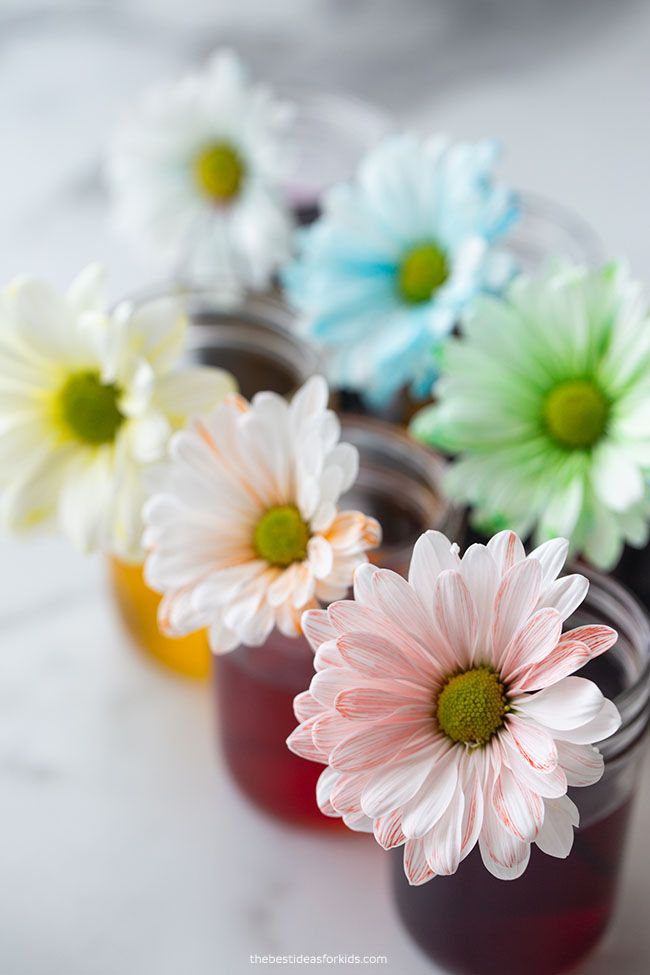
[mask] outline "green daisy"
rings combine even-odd
[[[647,542],[650,514],[650,322],[641,286],[631,279],[624,265],[613,263],[598,271],[568,265],[548,271],[541,279],[516,278],[503,299],[479,298],[464,324],[463,335],[447,344],[436,404],[422,411],[413,421],[412,431],[418,439],[459,455],[451,465],[447,487],[452,498],[474,506],[473,523],[481,529],[510,527],[522,536],[534,532],[539,542],[560,535],[571,539],[572,547],[604,569],[616,564],[625,541],[640,548]]]

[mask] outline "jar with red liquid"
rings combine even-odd
[[[236,379],[240,392],[248,399],[261,390],[271,390],[285,396],[291,395],[317,370],[319,358],[313,346],[292,330],[293,314],[279,298],[265,293],[250,293],[234,306],[222,307],[217,289],[198,290],[177,285],[138,297],[135,301],[145,301],[168,295],[177,297],[188,314],[187,357],[193,364],[219,367],[231,373]],[[128,564],[112,556],[109,560],[109,576],[112,592],[120,614],[135,644],[158,663],[186,677],[207,679],[211,668],[211,653],[204,633],[196,633],[180,638],[170,638],[159,632],[156,614],[161,597],[146,586],[141,564]]]
[[[611,919],[621,875],[630,815],[637,786],[649,717],[650,685],[650,619],[634,598],[615,581],[588,570],[591,586],[586,601],[567,623],[567,628],[588,623],[612,625],[620,635],[615,647],[583,668],[582,674],[595,681],[606,696],[615,700],[623,721],[615,735],[598,745],[605,759],[605,775],[596,785],[568,791],[580,810],[580,824],[568,859],[555,859],[532,847],[530,863],[521,878],[511,881],[498,880],[487,871],[476,848],[451,877],[435,877],[422,886],[409,886],[403,870],[401,849],[392,854],[393,889],[398,912],[410,935],[434,962],[455,975],[552,975],[572,969],[594,949]]]
[[[312,650],[304,638],[287,638],[275,630],[262,647],[239,646],[234,652],[214,658],[214,679],[219,739],[229,771],[241,791],[260,809],[289,823],[319,829],[342,829],[340,821],[323,816],[316,805],[315,790],[322,766],[290,753],[284,742],[294,728],[293,698],[308,687],[314,672]],[[441,492],[443,464],[434,453],[412,442],[402,430],[380,421],[347,415],[342,421],[342,440],[354,444],[359,449],[360,467],[357,482],[341,500],[341,508],[359,510],[380,520],[383,530],[382,548],[369,554],[372,561],[406,575],[412,548],[419,535],[429,527],[454,533],[456,516]]]

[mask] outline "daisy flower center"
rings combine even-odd
[[[489,667],[478,667],[451,677],[444,686],[437,699],[436,718],[441,729],[452,741],[472,745],[485,745],[502,725],[504,717],[509,708],[503,685],[497,673]]]
[[[87,444],[98,445],[113,442],[125,418],[117,405],[121,392],[117,385],[110,383],[102,383],[98,372],[89,371],[74,374],[69,377],[61,390],[59,398],[62,419],[65,425],[75,438]]]
[[[193,161],[193,174],[196,183],[203,194],[215,201],[222,203],[227,202],[239,194],[245,173],[245,165],[239,153],[230,145],[226,142],[209,144],[197,153]]]
[[[269,509],[258,521],[255,528],[253,543],[258,556],[274,566],[287,567],[295,562],[305,561],[307,554],[307,546],[310,536],[310,529],[295,505],[284,505]]]
[[[427,243],[418,245],[407,252],[403,258],[398,270],[397,284],[399,292],[403,299],[409,303],[416,304],[430,300],[432,295],[447,279],[449,275],[449,268],[446,254],[434,243]]]
[[[605,431],[610,409],[608,401],[595,384],[585,380],[572,380],[561,383],[550,392],[544,403],[543,414],[548,432],[562,446],[574,449],[590,447],[598,441]]]

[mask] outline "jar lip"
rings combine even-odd
[[[221,344],[232,350],[250,350],[265,354],[281,363],[291,363],[296,376],[295,390],[310,377],[322,369],[322,354],[317,346],[294,328],[298,317],[280,293],[271,290],[263,291],[248,290],[237,300],[229,300],[220,293],[219,285],[194,285],[178,278],[143,289],[126,298],[137,307],[159,298],[176,297],[183,302],[190,320],[187,331],[186,352],[191,354],[210,345],[216,348]],[[218,320],[201,322],[201,315],[212,315]]]
[[[616,619],[617,611],[626,628],[627,635],[637,657],[637,669],[630,684],[613,699],[622,719],[621,726],[613,735],[596,745],[607,759],[616,755],[635,741],[645,732],[650,718],[650,615],[637,598],[620,582],[582,563],[568,565],[568,571],[577,571],[589,580],[589,590],[582,605],[588,612],[590,603],[603,612],[611,615],[611,623],[623,637],[623,624]]]
[[[382,551],[389,556],[394,557],[409,553],[422,533],[429,528],[445,532],[455,531],[460,525],[462,511],[454,506],[445,493],[443,483],[447,463],[443,456],[429,448],[412,440],[405,430],[381,419],[347,412],[340,416],[342,440],[350,443],[360,451],[360,471],[357,483],[363,485],[365,473],[369,485],[379,472],[388,481],[395,474],[395,488],[402,494],[407,490],[409,498],[422,514],[423,529],[403,543],[382,545]],[[374,452],[379,457],[373,465],[372,458]]]
[[[536,231],[541,230],[542,237],[550,229],[552,234],[557,235],[558,231],[564,240],[552,240],[550,245],[542,239],[538,248],[541,252],[542,259],[552,259],[555,255],[584,262],[593,267],[599,266],[606,260],[606,254],[601,238],[594,228],[575,211],[559,202],[536,192],[527,190],[519,190],[518,195],[521,205],[521,219],[512,227],[503,244],[516,255],[518,248],[532,240],[534,250]],[[564,247],[566,241],[570,242],[568,249]],[[535,259],[538,264],[540,255],[536,254]]]

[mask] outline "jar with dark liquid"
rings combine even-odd
[[[584,667],[581,673],[596,682],[606,696],[614,699],[622,716],[622,726],[610,739],[598,745],[605,759],[605,773],[599,784],[569,791],[581,814],[570,856],[564,860],[545,855],[533,845],[529,864],[522,877],[512,881],[498,880],[487,871],[476,848],[451,877],[436,877],[421,886],[409,886],[403,871],[401,849],[392,852],[393,889],[398,912],[409,933],[436,964],[458,975],[552,975],[572,969],[596,947],[611,918],[620,881],[631,808],[636,791],[649,716],[650,684],[650,619],[633,597],[618,584],[596,572],[586,572],[592,584],[586,601],[567,624],[567,628],[590,623],[615,626],[620,636],[614,648]]]
[[[192,364],[215,366],[226,370],[234,375],[241,393],[249,400],[258,391],[271,390],[285,396],[292,395],[318,368],[318,355],[311,345],[291,330],[293,318],[287,307],[279,298],[266,294],[249,294],[237,307],[225,309],[219,305],[217,292],[210,290],[197,291],[179,286],[169,293],[177,295],[186,308],[190,323],[188,330],[187,357]],[[109,578],[118,609],[136,645],[167,668],[188,677],[207,679],[211,666],[211,653],[204,633],[196,633],[180,638],[169,638],[158,631],[157,612],[160,596],[148,588],[143,578],[142,565],[126,563],[112,556],[109,560]],[[147,294],[142,301],[155,296]]]
[[[287,638],[275,630],[262,647],[241,646],[232,653],[214,658],[214,683],[220,744],[231,775],[243,793],[260,809],[291,824],[325,830],[345,829],[338,820],[321,815],[315,800],[316,783],[323,767],[291,753],[284,742],[296,725],[292,699],[307,688],[314,674],[312,649],[304,638]],[[456,517],[441,493],[442,461],[432,452],[413,443],[402,431],[380,421],[349,416],[342,418],[342,440],[352,443],[359,449],[360,465],[358,480],[340,502],[341,509],[356,509],[377,518],[384,528],[381,549],[368,553],[371,561],[405,575],[407,571],[412,548],[419,535],[429,527],[456,534]]]

